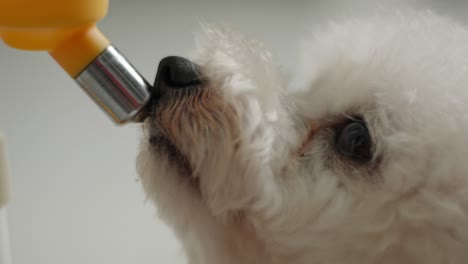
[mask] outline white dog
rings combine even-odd
[[[160,215],[174,230],[184,247],[190,264],[239,264],[254,263],[277,264],[351,264],[468,263],[468,31],[452,21],[430,13],[407,13],[376,16],[372,18],[331,25],[317,33],[304,47],[301,75],[307,77],[300,87],[291,87],[272,62],[271,55],[258,43],[226,30],[207,27],[194,59],[199,67],[184,59],[172,57],[161,63],[155,86],[155,97],[149,118],[145,122],[145,134],[138,165],[144,189],[156,204]]]

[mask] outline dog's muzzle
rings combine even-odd
[[[152,115],[156,117],[165,112],[175,110],[173,109],[167,109],[167,101],[181,100],[180,96],[184,97],[202,87],[202,81],[200,67],[196,64],[184,58],[175,56],[171,56],[163,59],[159,62],[158,70],[153,87],[151,104],[156,107]],[[172,162],[176,162],[176,167],[182,169],[181,174],[191,175],[191,168],[189,160],[180,150],[171,135],[160,133],[155,133],[149,140],[150,144],[157,150],[166,154]],[[157,127],[167,125],[167,123],[158,123],[162,120],[156,118]],[[173,112],[168,114],[175,119]]]
[[[201,86],[202,82],[201,67],[187,59],[176,56],[168,56],[161,60],[159,64],[155,80],[151,90],[151,97],[147,106],[140,114],[140,119],[143,120],[151,113],[151,106],[157,104],[164,96],[167,93],[171,90],[184,90],[193,89]]]

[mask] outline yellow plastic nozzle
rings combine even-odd
[[[79,75],[81,71],[101,53],[110,45],[109,40],[100,32],[98,28],[94,26],[91,26],[73,35],[50,52],[51,55],[64,70],[71,76],[75,78]]]
[[[7,45],[15,48],[29,50],[41,50],[48,51],[67,73],[74,78],[103,51],[110,45],[109,40],[96,28],[95,23],[107,14],[108,6],[108,0],[0,0],[0,36]]]

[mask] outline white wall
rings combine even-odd
[[[123,264],[136,263],[182,263],[179,247],[168,229],[156,219],[152,205],[143,203],[145,198],[136,179],[135,164],[139,134],[139,125],[115,127],[53,61],[46,53],[17,51],[0,44],[0,130],[4,132],[8,140],[12,192],[13,196],[9,214],[14,262],[18,264],[105,263]],[[158,61],[166,55],[185,55],[193,45],[193,32],[198,30],[198,21],[227,22],[237,29],[266,43],[277,56],[277,60],[287,68],[294,65],[297,43],[309,26],[321,20],[367,10],[372,1],[238,1],[223,2],[217,1],[112,1],[109,14],[99,26],[114,43],[149,80],[153,81]],[[409,1],[419,7],[430,6],[464,21],[468,14],[468,5],[457,1],[422,1]]]

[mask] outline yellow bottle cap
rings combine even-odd
[[[75,77],[110,44],[109,40],[95,27],[95,23],[107,14],[108,6],[108,0],[0,0],[0,36],[7,45],[20,49],[49,51],[54,58],[71,76]]]

